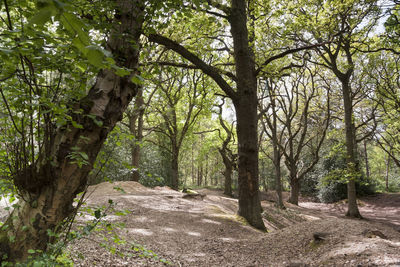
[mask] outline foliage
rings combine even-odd
[[[347,183],[349,179],[356,179],[356,188],[358,196],[362,196],[374,194],[376,191],[377,182],[372,178],[368,179],[363,173],[351,173],[346,166],[345,152],[343,143],[339,142],[334,145],[332,145],[332,138],[327,145],[331,145],[327,150],[326,146],[322,160],[317,164],[315,169],[313,172],[306,176],[301,188],[301,192],[305,195],[313,197],[324,203],[332,203],[347,198]]]
[[[133,142],[133,136],[125,130],[121,124],[118,124],[114,129],[109,135],[100,152],[97,158],[90,176],[89,183],[92,184],[96,184],[105,181],[117,181],[130,180],[131,171],[133,167],[131,165],[129,160],[130,156],[130,152],[129,147],[130,143]]]

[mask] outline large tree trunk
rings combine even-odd
[[[51,149],[51,158],[41,164],[40,168],[33,170],[25,170],[25,174],[15,178],[15,183],[22,195],[18,204],[2,228],[0,235],[0,262],[7,253],[9,261],[24,260],[28,257],[27,249],[46,250],[49,241],[48,230],[55,231],[62,221],[73,212],[72,205],[75,195],[86,188],[88,174],[92,168],[97,155],[108,134],[122,117],[124,111],[132,98],[137,92],[138,86],[130,82],[131,77],[120,77],[110,70],[102,70],[97,77],[96,83],[90,90],[87,96],[72,107],[77,110],[83,110],[83,113],[71,112],[73,120],[83,125],[83,129],[74,128],[71,123],[57,130]],[[114,29],[108,42],[109,49],[117,55],[116,59],[117,63],[124,67],[136,70],[138,64],[139,50],[138,46],[142,23],[142,0],[120,0],[115,3],[118,9]],[[87,156],[86,163],[80,167],[73,160],[84,152]],[[97,120],[102,122],[101,126],[88,116],[89,114]],[[122,33],[125,37],[121,38]]]
[[[262,211],[259,197],[258,172],[258,153],[257,134],[256,130],[257,126],[257,119],[252,119],[252,115],[257,112],[255,104],[251,109],[249,104],[246,108],[237,107],[237,126],[238,142],[240,145],[238,149],[239,158],[238,159],[238,175],[239,197],[239,215],[244,217],[253,226],[264,231],[265,226],[260,215]]]
[[[290,185],[291,187],[290,196],[288,202],[294,204],[294,205],[298,205],[298,201],[300,190],[301,183],[300,182],[302,177],[299,177],[298,174],[298,170],[296,164],[295,165],[294,161],[291,161],[289,167],[290,165],[289,174]]]
[[[249,47],[247,24],[246,5],[246,1],[242,0],[232,0],[232,6],[229,18],[233,40],[237,80],[237,97],[234,102],[237,118],[238,153],[239,206],[239,215],[244,217],[248,221],[250,225],[262,230],[266,229],[261,216],[262,211],[259,196],[258,165],[257,102],[257,82],[255,72],[254,54]]]
[[[361,218],[357,203],[356,192],[356,180],[359,173],[359,163],[357,159],[357,150],[356,143],[355,128],[353,120],[353,106],[351,94],[352,94],[349,82],[350,76],[349,74],[342,82],[343,104],[344,102],[345,119],[346,141],[347,171],[351,173],[347,186],[348,204],[348,208],[346,216],[352,217]]]
[[[298,205],[298,204],[300,189],[301,183],[300,185],[300,180],[296,178],[290,178],[290,182],[291,188],[289,200],[288,202],[294,204],[294,205]]]
[[[171,185],[172,189],[177,190],[178,190],[179,182],[179,149],[174,146],[172,152],[173,150],[171,164],[172,176]]]

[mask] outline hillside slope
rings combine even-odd
[[[286,211],[278,211],[271,202],[263,201],[266,223],[270,233],[263,233],[250,227],[236,214],[237,200],[225,197],[219,191],[199,190],[200,195],[190,196],[170,189],[166,187],[150,189],[134,182],[119,182],[114,184],[104,183],[90,188],[88,206],[106,205],[110,198],[116,203],[115,210],[129,210],[130,214],[120,217],[111,214],[104,219],[109,222],[124,222],[126,227],[116,231],[128,242],[118,246],[125,257],[110,253],[101,246],[103,232],[93,232],[89,238],[80,240],[70,247],[71,255],[75,255],[76,266],[165,266],[159,259],[165,259],[173,266],[336,266],[400,266],[400,232],[396,230],[394,225],[374,220],[352,220],[338,216],[334,210],[319,211],[308,207],[297,207],[290,205]],[[321,232],[324,240],[315,242],[314,235]],[[90,217],[78,217],[78,224],[84,224]],[[400,211],[395,207],[386,207],[396,214]],[[123,188],[124,192],[112,188]],[[154,251],[157,257],[151,256]]]

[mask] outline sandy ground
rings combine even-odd
[[[262,201],[269,233],[263,233],[250,227],[237,215],[237,200],[225,197],[219,191],[199,190],[202,195],[194,198],[185,198],[185,194],[166,188],[149,189],[133,182],[119,182],[114,184],[104,183],[90,189],[91,194],[88,200],[88,206],[106,205],[110,198],[116,203],[115,210],[129,210],[130,214],[121,217],[113,215],[105,216],[105,221],[110,223],[123,222],[126,226],[115,231],[128,242],[118,246],[118,251],[125,255],[112,254],[101,245],[105,237],[112,238],[114,234],[103,231],[94,232],[88,237],[82,239],[69,247],[70,255],[74,257],[76,266],[167,266],[160,259],[168,261],[170,266],[400,266],[400,234],[398,230],[400,194],[385,194],[361,200],[360,210],[368,220],[353,220],[343,217],[343,203],[328,205],[318,203],[302,202],[299,207],[287,204],[288,209],[284,211],[277,210],[272,202]],[[313,234],[323,232],[324,240],[314,243]],[[77,219],[77,225],[84,225],[90,218],[86,215]],[[124,188],[124,192],[112,188],[114,187]]]
[[[400,266],[400,194],[381,194],[359,200],[360,211],[366,220],[354,220],[343,217],[347,203],[342,202],[331,204],[313,203],[302,199],[299,207],[286,203],[288,209],[284,211],[277,210],[271,200],[275,199],[271,192],[263,195],[264,221],[269,231],[265,234],[247,225],[243,219],[236,215],[238,200],[226,197],[220,191],[203,189],[198,191],[200,195],[188,198],[186,194],[163,187],[150,189],[134,182],[118,182],[113,184],[103,183],[89,188],[86,208],[95,208],[108,205],[110,198],[114,203],[113,210],[108,210],[100,225],[90,235],[77,240],[68,247],[68,253],[74,260],[75,266],[309,266]],[[74,225],[75,230],[94,219],[83,208]],[[3,199],[0,203],[0,220],[4,220],[8,212],[3,208],[9,204]],[[313,234],[323,232],[323,241],[314,242]],[[129,211],[128,215],[118,216],[120,211]]]

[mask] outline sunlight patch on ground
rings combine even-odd
[[[300,216],[302,217],[308,221],[311,221],[320,220],[321,218],[314,216],[303,214]]]
[[[177,230],[169,227],[164,227],[160,229],[164,230],[162,231],[169,232],[177,232]]]
[[[360,254],[370,249],[374,249],[378,246],[373,242],[370,242],[369,239],[365,239],[365,241],[361,242],[360,241],[354,242],[347,242],[341,246],[342,247],[338,249],[330,252],[329,256],[333,257],[341,255],[354,254]]]
[[[201,234],[197,232],[187,232],[187,234],[193,236],[197,236],[197,237],[201,236]]]
[[[207,208],[209,212],[209,215],[218,218],[233,221],[238,222],[243,225],[248,225],[247,221],[242,217],[238,215],[233,213],[229,213],[225,212],[222,208],[216,205],[209,205]]]
[[[130,220],[137,222],[142,222],[142,223],[144,222],[151,223],[156,221],[154,219],[150,219],[146,216],[143,216],[139,215],[139,217],[130,217]]]
[[[106,221],[119,221],[121,217],[122,216],[111,215],[107,215],[105,218]]]
[[[377,238],[365,238],[356,242],[347,242],[340,248],[336,250],[330,252],[328,255],[329,258],[339,257],[349,255],[353,255],[357,256],[362,255],[368,255],[373,252],[379,252],[380,255],[371,260],[373,263],[378,265],[399,264],[399,259],[397,253],[393,254],[393,250],[400,251],[400,242],[395,242],[388,240]]]
[[[150,236],[153,235],[153,232],[148,230],[149,229],[137,228],[133,228],[129,229],[129,232],[134,234],[138,234],[146,236]]]
[[[220,222],[208,219],[203,219],[200,221],[207,223],[215,224],[219,225],[222,223]]]

